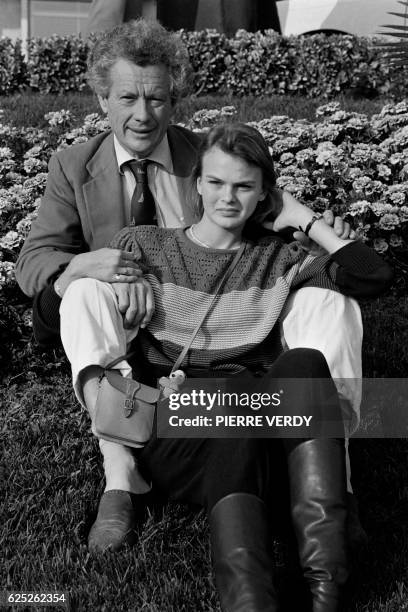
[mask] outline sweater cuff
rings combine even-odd
[[[367,246],[362,241],[356,241],[347,244],[334,253],[331,254],[331,259],[343,268],[350,270],[350,269],[354,270],[356,274],[360,275],[369,274],[378,269],[388,265],[373,249]]]
[[[60,342],[60,319],[59,310],[61,299],[56,293],[52,283],[37,294],[34,299],[33,308],[33,329],[35,338],[39,344],[48,345]]]

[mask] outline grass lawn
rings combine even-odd
[[[207,612],[219,610],[210,568],[207,523],[202,513],[193,508],[155,503],[146,521],[141,527],[137,544],[134,549],[96,559],[88,554],[86,544],[88,531],[95,517],[98,499],[103,490],[102,471],[97,444],[90,431],[88,419],[78,406],[71,392],[69,370],[64,359],[59,367],[50,366],[56,357],[52,352],[42,354],[37,348],[28,360],[23,358],[5,373],[0,391],[0,439],[2,463],[0,469],[2,492],[0,499],[0,589],[40,591],[54,589],[70,591],[72,610],[96,611]],[[360,502],[362,519],[369,536],[369,548],[354,561],[355,571],[350,583],[347,612],[408,612],[408,445],[406,439],[396,440],[351,440],[353,480]],[[408,300],[391,294],[362,306],[365,325],[364,376],[407,377],[408,368]],[[196,110],[234,103],[242,120],[255,120],[275,114],[314,119],[314,109],[321,103],[289,98],[231,100],[205,97],[184,102],[175,118],[182,119]],[[69,108],[79,117],[96,110],[95,100],[89,95],[69,95],[62,97],[25,95],[0,99],[0,108],[5,111],[4,120],[20,125],[40,125],[44,112]],[[287,612],[303,612],[298,578],[283,524],[274,521],[277,582]],[[385,101],[363,102],[344,100],[344,107],[370,114],[378,112]]]
[[[234,105],[237,110],[237,121],[256,121],[274,115],[286,115],[293,118],[315,119],[315,109],[326,102],[322,100],[312,100],[287,96],[276,96],[264,98],[255,97],[233,98],[225,96],[192,96],[180,101],[175,110],[174,121],[181,121],[191,117],[194,112],[206,108],[217,108],[221,106]],[[11,123],[15,125],[47,125],[43,117],[46,112],[70,109],[74,115],[80,118],[90,113],[100,111],[96,97],[87,90],[79,94],[68,92],[64,95],[44,95],[24,93],[6,97],[0,96],[0,109],[4,110],[4,123]],[[372,101],[368,100],[355,100],[342,96],[338,98],[345,110],[371,114],[379,112],[386,101],[382,99]]]

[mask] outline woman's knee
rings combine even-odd
[[[205,489],[207,493],[207,507],[211,507],[220,499],[232,493],[248,493],[263,497],[266,488],[265,483],[269,472],[268,465],[268,455],[267,450],[261,440],[252,438],[215,439],[211,441],[211,451],[206,463],[205,478]]]

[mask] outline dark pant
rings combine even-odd
[[[286,467],[281,458],[305,439],[273,439],[169,439],[153,437],[139,454],[139,461],[142,468],[150,477],[156,490],[174,500],[198,504],[210,511],[217,502],[231,493],[249,493],[267,500],[278,474]],[[280,379],[296,378],[303,379],[296,386],[288,384],[285,388],[284,413],[290,415],[308,414],[321,421],[329,405],[331,412],[330,418],[341,422],[340,409],[335,388],[324,356],[318,350],[301,348],[284,352],[265,375],[263,387],[271,380],[276,390],[276,381]]]

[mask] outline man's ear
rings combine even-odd
[[[102,96],[99,95],[97,96],[99,104],[103,112],[106,114],[108,113],[108,109],[107,98],[102,97]]]

